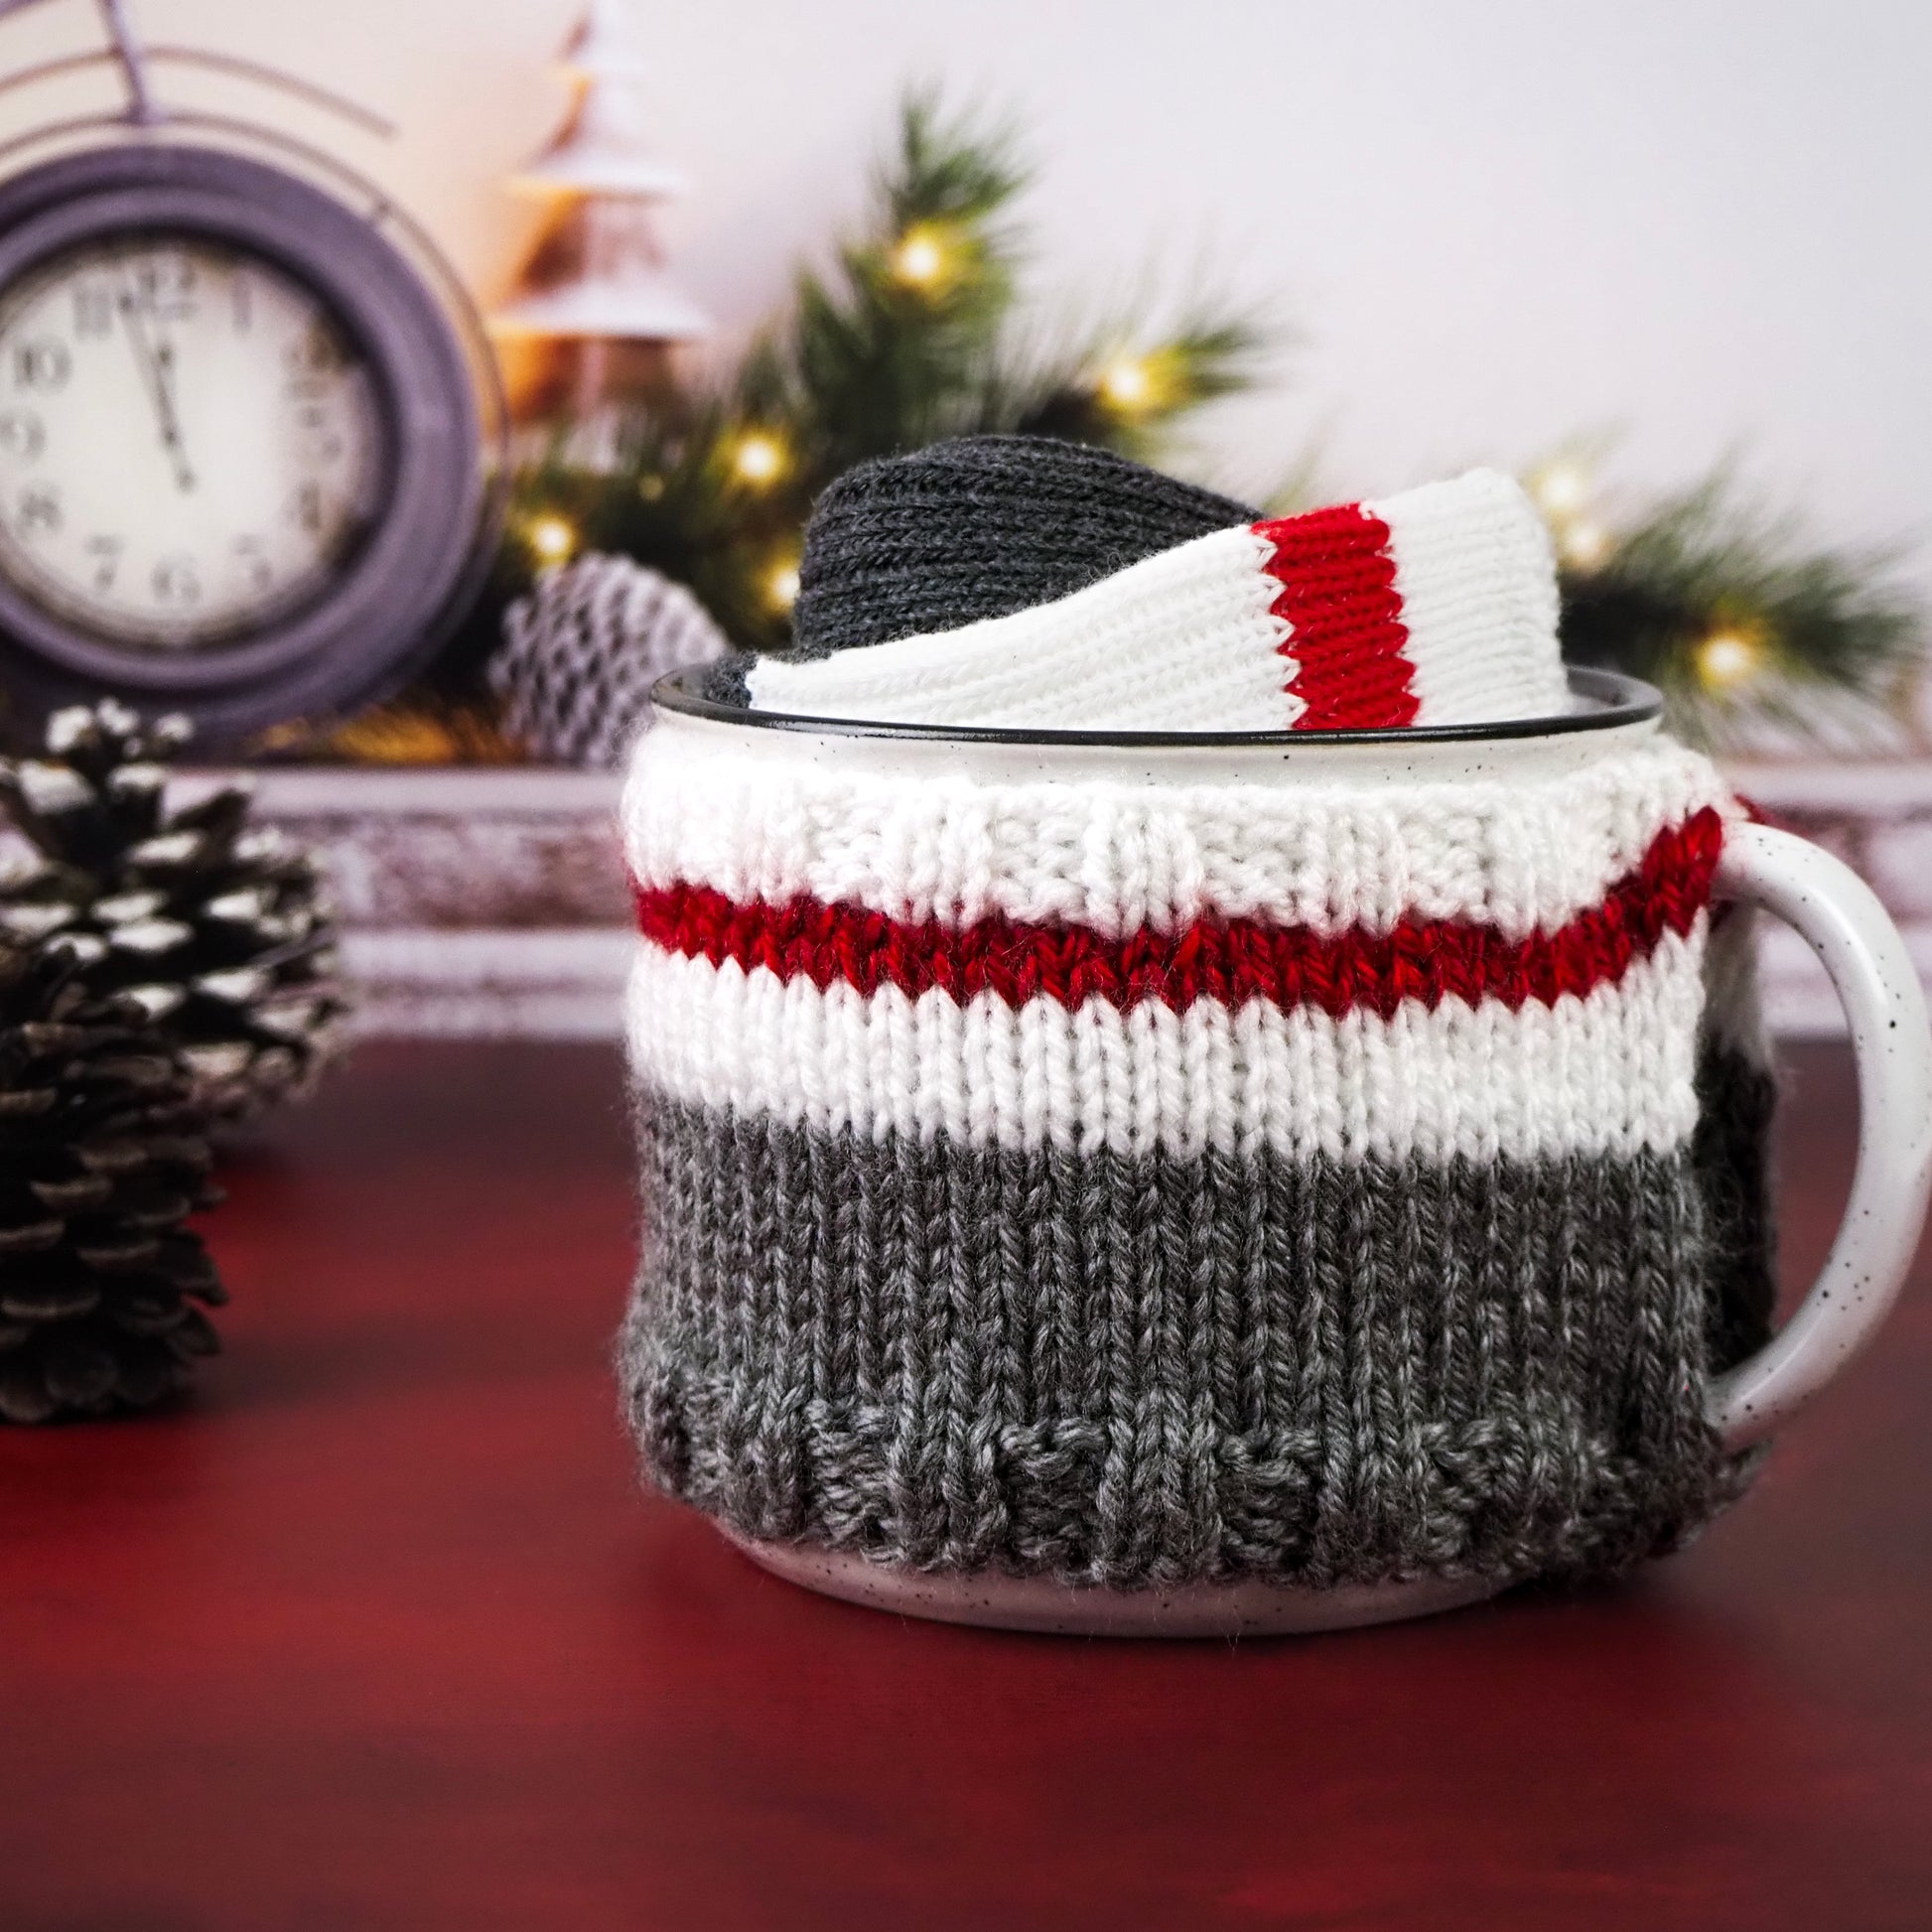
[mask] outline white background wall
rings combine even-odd
[[[696,192],[666,224],[681,274],[733,342],[783,291],[789,264],[853,209],[904,80],[925,75],[1022,116],[1041,171],[1034,201],[1042,286],[1054,297],[1106,298],[1150,272],[1178,290],[1201,272],[1234,294],[1277,298],[1305,333],[1279,393],[1223,411],[1195,467],[1234,488],[1263,489],[1317,435],[1336,490],[1389,488],[1477,456],[1520,464],[1576,428],[1625,427],[1612,474],[1646,485],[1686,478],[1740,443],[1756,476],[1840,537],[1926,537],[1932,522],[1932,8],[1902,0],[1619,0],[1615,6],[1528,0],[1392,0],[1344,8],[1299,0],[632,0],[659,65],[649,91],[664,154],[691,170]],[[571,23],[572,0],[129,0],[149,35],[273,61],[369,102],[401,124],[389,146],[328,131],[343,154],[380,175],[441,237],[486,301],[502,287],[528,231],[499,178],[553,126],[562,99],[545,64]],[[52,0],[37,14],[0,23],[0,66],[91,43],[86,0]],[[236,105],[234,89],[181,81],[182,96]],[[18,99],[0,101],[0,134],[21,123]],[[40,104],[71,104],[73,90],[49,87]],[[1925,548],[1913,572],[1932,588]]]

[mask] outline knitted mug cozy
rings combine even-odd
[[[1735,803],[1710,761],[1650,733],[1582,733],[1522,760],[1326,754],[1148,759],[1145,778],[1044,746],[1009,760],[668,716],[637,750],[622,808],[640,931],[627,1014],[641,1160],[643,1257],[621,1351],[626,1402],[652,1478],[749,1539],[816,1545],[930,1571],[1034,1575],[1108,1587],[1249,1579],[1321,1587],[1433,1577],[1510,1580],[1610,1571],[1683,1540],[1738,1491],[1746,1465],[1723,1453],[1703,1410],[1709,1379],[1762,1342],[1771,1305],[1762,1152],[1770,1102],[1743,917],[1712,914],[1713,873]],[[1082,569],[1154,540],[1097,490]],[[831,607],[864,631],[864,572]],[[965,504],[968,539],[993,513]]]

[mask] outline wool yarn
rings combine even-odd
[[[652,1478],[751,1537],[809,1540],[902,1564],[1035,1574],[1117,1587],[1247,1576],[1317,1587],[1428,1575],[1514,1578],[1610,1571],[1689,1536],[1742,1485],[1702,1417],[1707,1379],[1763,1339],[1771,1303],[1760,1156],[1769,1092],[1738,918],[1712,927],[1712,877],[1735,804],[1710,762],[1661,739],[1535,778],[1296,787],[847,770],[777,733],[656,735],[633,765],[623,815],[641,927],[627,1014],[642,1155],[643,1257],[621,1356],[627,1402]]]
[[[1008,728],[1232,732],[1469,724],[1562,713],[1569,701],[1559,654],[1555,566],[1542,520],[1514,482],[1487,471],[1390,497],[1278,519],[1243,518],[1147,552],[1123,568],[1095,576],[1097,563],[1235,506],[1173,484],[1158,503],[1101,501],[1064,549],[1052,502],[1023,532],[1008,498],[988,509],[961,479],[976,451],[967,445],[937,475],[900,483],[894,463],[871,466],[816,515],[805,552],[814,588],[807,655],[755,660],[733,671],[745,701],[760,709],[822,717]],[[925,538],[939,591],[920,587],[915,505],[936,504],[950,483],[972,506],[963,538],[943,519]],[[952,622],[907,633],[897,625],[932,621],[938,593],[965,583]],[[864,641],[830,648],[842,615]],[[1014,598],[1044,586],[1057,594],[1017,608]],[[1120,531],[1111,549],[1094,528]]]
[[[814,503],[793,617],[794,649],[807,658],[940,630],[1053,602],[1166,549],[1256,518],[1256,510],[1094,447],[1011,434],[949,439],[913,453],[860,464],[833,482]]]
[[[805,660],[1026,610],[1063,597],[1189,539],[1255,519],[1255,509],[1091,446],[1033,436],[987,435],[948,439],[911,453],[861,463],[834,480],[815,501],[801,561],[791,657]],[[715,701],[743,708],[751,705],[749,679],[761,660],[752,652],[732,652],[708,667],[702,688]]]

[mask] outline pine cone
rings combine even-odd
[[[196,1304],[218,1305],[226,1299],[201,1240],[182,1225],[189,1214],[219,1199],[205,1181],[210,1159],[190,1099],[190,1077],[138,997],[100,998],[87,991],[72,946],[59,939],[40,946],[0,941],[0,1420],[33,1425],[65,1413],[93,1415],[150,1404],[183,1385],[193,1361],[219,1346],[212,1326]]]
[[[272,829],[250,826],[248,792],[228,786],[182,810],[166,809],[167,761],[190,735],[186,720],[166,717],[145,728],[127,708],[109,702],[60,711],[49,723],[45,759],[0,761],[0,804],[37,851],[37,860],[0,882],[0,936],[32,941],[62,934],[74,942],[89,990],[102,995],[138,988],[184,1055],[197,1103],[210,1120],[234,1121],[308,1089],[339,1045],[345,1007],[336,979],[335,937],[315,863]]]
[[[504,619],[505,645],[489,663],[488,682],[503,702],[505,732],[538,759],[594,769],[618,769],[645,720],[649,687],[669,670],[711,661],[729,648],[725,634],[688,588],[618,555],[591,554],[542,575],[531,593],[511,606]]]

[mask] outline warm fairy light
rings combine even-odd
[[[573,526],[561,516],[546,513],[531,520],[527,530],[527,540],[532,551],[543,564],[558,564],[568,559],[576,548],[577,536]]]
[[[1575,569],[1588,572],[1604,562],[1614,546],[1609,532],[1587,513],[1595,490],[1587,466],[1573,458],[1559,458],[1530,473],[1528,488],[1548,527],[1561,562]]]
[[[1699,676],[1707,687],[1716,690],[1730,690],[1750,679],[1759,667],[1762,649],[1753,638],[1734,630],[1720,630],[1709,635],[1697,646],[1696,663]]]
[[[797,562],[789,558],[772,567],[765,579],[765,589],[768,600],[774,608],[780,611],[789,611],[795,603],[800,589],[800,574]]]
[[[733,470],[742,482],[760,487],[775,481],[784,468],[785,457],[782,445],[772,435],[756,431],[747,433],[739,439],[732,457]]]
[[[919,225],[908,229],[891,255],[891,268],[896,279],[906,286],[922,291],[932,290],[946,278],[952,264],[950,252],[935,231],[929,226]]]
[[[1117,411],[1128,414],[1136,413],[1149,407],[1153,401],[1155,384],[1152,369],[1146,359],[1122,355],[1109,363],[1101,372],[1098,383],[1099,392],[1104,401]]]
[[[1538,473],[1533,483],[1533,494],[1546,515],[1554,519],[1574,517],[1584,506],[1589,496],[1589,480],[1583,466],[1573,461],[1561,460],[1547,466]]]
[[[1560,547],[1564,561],[1580,569],[1588,570],[1601,563],[1607,555],[1610,547],[1608,535],[1600,525],[1585,520],[1577,520],[1567,525],[1560,538]]]

